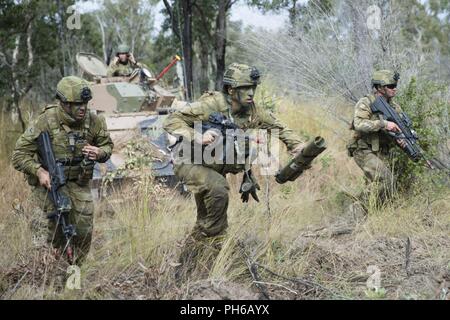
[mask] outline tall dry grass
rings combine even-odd
[[[318,299],[322,298],[343,299],[391,298],[396,299],[438,299],[448,297],[450,247],[450,195],[448,191],[434,194],[432,189],[417,190],[415,194],[398,196],[394,201],[381,208],[369,208],[367,219],[355,219],[354,213],[348,210],[352,195],[356,195],[364,186],[361,171],[346,154],[344,136],[336,135],[335,131],[345,132],[346,128],[315,106],[286,101],[278,101],[278,112],[281,119],[294,129],[312,136],[323,135],[328,143],[328,149],[314,163],[314,167],[293,183],[278,185],[271,178],[259,177],[261,202],[241,203],[238,192],[241,176],[229,177],[231,187],[229,212],[229,228],[218,256],[212,263],[207,256],[199,256],[199,264],[209,267],[192,275],[189,280],[178,283],[174,276],[183,240],[194,225],[196,214],[193,198],[165,188],[143,172],[140,180],[118,189],[97,206],[93,244],[87,260],[81,269],[81,290],[63,289],[66,264],[51,260],[39,251],[39,243],[32,233],[36,219],[32,212],[32,204],[28,203],[29,191],[21,175],[13,170],[7,162],[2,162],[0,226],[0,294],[3,299],[152,299],[268,297],[272,299]],[[367,289],[368,266],[375,266],[381,273],[380,291]]]

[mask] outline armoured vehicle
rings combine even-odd
[[[92,186],[93,193],[96,197],[101,194],[102,179],[106,175],[115,171],[119,168],[124,166],[126,159],[124,148],[127,142],[138,134],[142,137],[160,154],[152,161],[151,169],[153,176],[171,185],[176,183],[170,158],[170,153],[167,148],[170,143],[168,134],[162,128],[162,123],[167,115],[176,108],[184,106],[185,102],[179,101],[174,93],[160,86],[158,81],[162,74],[156,77],[147,69],[135,69],[131,75],[126,77],[107,77],[107,67],[99,57],[90,53],[78,53],[76,58],[84,78],[92,82],[91,88],[93,99],[89,101],[88,108],[104,115],[112,139],[115,145],[114,151],[110,160],[104,164],[97,163],[95,168]],[[180,58],[176,57],[168,67],[172,66]],[[122,180],[124,176],[119,175],[114,180]],[[168,71],[167,67],[163,72]]]

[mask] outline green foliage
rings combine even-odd
[[[282,184],[280,191],[283,199],[289,199],[291,195],[295,192],[294,187],[292,183]]]
[[[449,20],[450,13],[448,9],[449,3],[447,0],[434,0],[428,1],[428,5],[419,0],[404,0],[401,4],[402,7],[407,7],[411,8],[408,12],[403,21],[401,31],[408,40],[420,39],[420,43],[424,50],[428,51],[433,49],[437,42],[442,53],[447,54],[449,53],[449,40],[448,33],[450,29]]]
[[[307,1],[305,4],[303,1],[293,0],[247,0],[247,3],[251,6],[255,6],[260,10],[265,13],[272,11],[278,13],[282,10],[287,10],[289,14],[289,18],[291,26],[294,26],[297,22],[301,20],[306,23],[307,26],[309,21],[304,21],[310,19],[310,15],[306,13],[312,11],[318,11],[322,13],[326,13],[330,11],[333,5],[333,1],[327,0],[321,0]]]
[[[276,112],[277,102],[281,99],[274,94],[271,94],[264,84],[258,86],[255,96],[255,100],[258,106],[270,112]]]
[[[230,63],[236,62],[250,65],[254,65],[255,62],[252,56],[252,53],[248,51],[248,47],[246,45],[245,36],[254,32],[250,26],[244,27],[242,21],[229,21],[227,27],[227,45],[226,58],[227,64],[232,64]]]
[[[325,154],[320,158],[321,166],[322,164],[322,169],[326,169],[330,167],[331,165],[335,163],[335,160],[331,154]]]
[[[343,208],[346,206],[348,206],[349,200],[353,202],[354,198],[350,198],[348,193],[341,191],[339,191],[334,194],[333,201],[339,208]]]
[[[69,30],[66,25],[66,21],[71,14],[67,12],[67,8],[74,4],[74,0],[63,0],[57,1],[43,0],[41,1],[0,1],[0,95],[6,99],[11,99],[12,83],[12,73],[17,73],[16,89],[22,95],[30,89],[33,94],[32,101],[38,103],[51,100],[54,96],[54,88],[64,73],[69,74],[75,74],[77,69],[75,65],[75,54],[79,51],[97,52],[102,48],[97,24],[93,16],[86,14],[81,15],[81,30]],[[13,63],[15,51],[17,55],[17,64]],[[34,59],[30,60],[30,51]]]
[[[106,186],[110,185],[115,179],[119,179],[131,176],[133,171],[141,171],[150,168],[153,160],[153,150],[147,139],[143,138],[138,138],[130,140],[126,146],[123,153],[126,158],[124,164],[119,167],[115,170],[106,174],[103,178],[102,184]]]
[[[152,58],[149,67],[157,73],[163,70],[163,68],[169,64],[172,57],[176,54],[182,56],[182,52],[179,40],[171,34],[169,35],[165,32],[161,32],[155,39],[153,44],[150,49],[151,53],[150,55]],[[173,79],[176,73],[176,67],[170,69],[166,75],[162,78],[166,81]],[[163,28],[166,26],[163,24]]]
[[[431,158],[436,155],[439,144],[445,143],[446,137],[442,135],[441,129],[443,124],[441,122],[442,116],[448,109],[448,103],[445,98],[446,87],[432,82],[419,83],[413,78],[407,86],[395,100],[412,121],[414,130],[416,131],[419,137],[419,144],[424,151],[427,158]],[[416,163],[410,160],[407,155],[398,148],[394,148],[394,158],[397,160],[394,165],[400,187],[407,190],[416,183],[425,183],[430,182],[431,175],[423,160]]]
[[[386,298],[386,289],[382,288],[377,288],[373,290],[371,290],[369,289],[365,291],[365,295],[370,299],[382,299]]]
[[[150,41],[152,33],[154,29],[154,11],[157,1],[155,0],[105,0],[100,9],[88,15],[92,16],[96,16],[103,26],[105,34],[105,44],[111,51],[112,57],[119,44],[124,43],[130,47],[136,59],[145,63],[149,63],[151,58],[149,54],[151,46]],[[96,29],[99,25],[97,22]]]
[[[269,260],[271,260],[277,263],[283,263],[285,259],[284,254],[284,248],[281,241],[279,240],[275,240],[275,239],[271,241],[267,251],[267,255],[269,258]]]

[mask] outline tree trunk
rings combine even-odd
[[[20,103],[22,99],[32,87],[32,83],[28,82],[30,72],[34,61],[34,57],[32,43],[32,23],[33,17],[30,17],[26,25],[26,29],[25,33],[26,37],[26,50],[28,56],[26,68],[19,68],[18,64],[19,64],[22,34],[16,34],[14,43],[15,45],[13,52],[10,66],[11,74],[11,95],[13,106],[13,110],[16,114],[11,114],[14,123],[18,118],[24,133],[26,126],[20,107]]]
[[[14,108],[17,113],[17,117],[21,125],[22,132],[25,132],[26,127],[20,107],[20,98],[19,94],[15,91],[14,90],[13,97],[13,102]]]
[[[363,74],[367,75],[372,73],[372,67],[373,63],[371,58],[366,52],[370,51],[366,47],[368,43],[368,30],[366,24],[365,16],[363,14],[363,9],[366,8],[358,3],[354,3],[353,1],[347,0],[347,3],[350,8],[350,14],[352,25],[352,32],[354,51],[356,55],[356,63],[360,66],[358,70],[361,70]],[[370,83],[366,81],[365,85],[368,93],[371,89]]]
[[[201,93],[205,93],[204,92],[209,90],[209,79],[208,75],[209,61],[209,50],[207,42],[204,38],[203,40],[200,41],[200,65],[201,63],[200,70],[200,89]]]
[[[181,1],[182,7],[182,11],[184,19],[183,25],[182,36],[183,51],[185,74],[186,95],[187,101],[192,101],[193,97],[193,72],[192,49],[192,0],[185,0]]]
[[[12,114],[12,119],[14,123],[18,119],[20,122],[22,128],[22,132],[26,131],[25,130],[25,123],[23,119],[20,107],[20,85],[19,78],[17,72],[17,66],[19,58],[20,49],[20,45],[21,35],[17,35],[15,39],[15,48],[12,56],[11,71],[12,82],[11,87],[12,91],[13,111],[17,113],[17,117],[18,118],[14,119],[14,114]]]
[[[106,48],[106,42],[105,29],[102,21],[98,13],[94,15],[95,16],[100,28],[102,40],[102,44],[103,58],[105,63],[107,63],[109,59]]]
[[[167,0],[163,0],[163,2],[165,6],[170,17],[171,21],[172,30],[175,35],[179,40],[180,38],[180,31],[178,27],[178,22],[180,18],[178,14],[176,17],[171,6]]]
[[[290,22],[291,32],[296,32],[297,18],[297,0],[293,0],[292,7],[288,10],[289,12],[289,18]]]
[[[215,47],[216,57],[216,71],[217,69],[216,77],[215,90],[222,90],[223,77],[225,69],[225,64],[226,42],[226,16],[228,8],[229,2],[228,0],[218,0],[219,8],[216,23],[216,43]]]
[[[64,9],[63,4],[61,0],[57,0],[58,13],[59,17],[58,29],[58,33],[60,45],[60,48],[62,56],[62,64],[60,69],[63,76],[67,76],[66,57],[66,53],[65,36],[64,27],[65,29],[64,20]]]

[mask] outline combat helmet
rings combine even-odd
[[[223,86],[227,85],[233,88],[258,85],[260,82],[260,73],[256,67],[250,66],[244,64],[232,63],[226,70],[224,74],[223,81]]]
[[[117,54],[122,53],[129,53],[130,51],[130,47],[126,44],[122,43],[124,44],[120,44],[117,48],[116,52]]]
[[[87,103],[92,97],[91,91],[89,87],[89,83],[85,80],[75,76],[68,76],[63,78],[58,82],[56,92],[56,98],[63,102]]]
[[[399,80],[400,76],[398,72],[394,72],[390,70],[378,70],[373,73],[371,83],[372,81],[372,86],[379,85],[384,86],[393,84],[397,84],[398,80]]]

